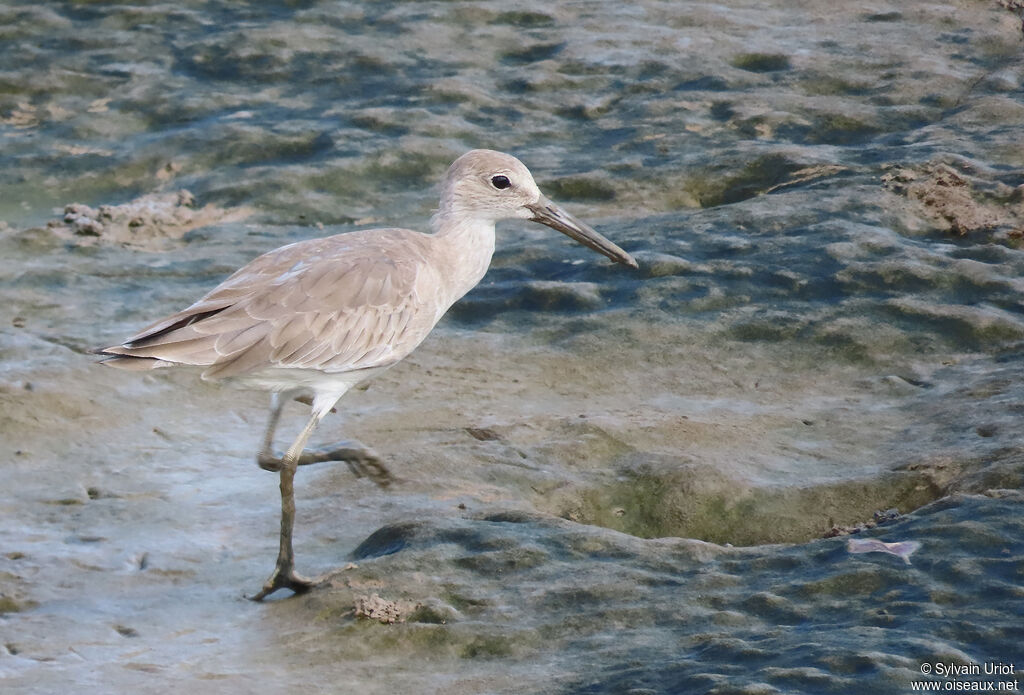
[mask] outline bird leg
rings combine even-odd
[[[303,451],[296,464],[300,466],[326,462],[344,462],[357,478],[367,477],[382,488],[388,487],[393,480],[393,476],[372,450],[355,441],[347,440],[338,443],[332,447]],[[268,452],[261,452],[257,459],[258,465],[266,471],[277,472],[281,470],[282,459]]]
[[[325,462],[344,462],[357,478],[367,477],[381,487],[387,487],[394,479],[375,452],[355,441],[343,441],[329,449],[316,449],[308,451],[302,451],[297,460],[296,465],[308,465]],[[276,393],[272,394],[271,411],[262,447],[257,456],[257,463],[262,469],[273,472],[282,471],[283,458],[273,452],[273,439],[286,400]]]
[[[271,394],[270,416],[267,424],[261,449],[257,456],[257,463],[262,468],[276,472],[280,470],[280,458],[273,455],[273,442],[276,429],[280,420],[284,405],[284,401],[279,393],[275,392]],[[277,464],[275,468],[267,468],[263,463],[264,459],[276,461]]]
[[[279,553],[275,569],[258,593],[250,598],[255,601],[261,601],[267,596],[282,588],[287,588],[297,594],[307,592],[316,582],[294,573],[294,555],[292,541],[295,513],[294,487],[293,483],[298,461],[304,448],[320,419],[315,413],[281,460],[280,475],[281,509],[280,538]]]

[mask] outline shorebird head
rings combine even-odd
[[[443,185],[439,215],[478,219],[493,222],[505,219],[525,219],[540,223],[562,232],[571,238],[619,263],[635,268],[637,264],[631,255],[551,201],[542,194],[527,167],[514,156],[491,150],[472,150],[456,159],[448,170]]]

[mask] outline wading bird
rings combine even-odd
[[[275,570],[253,599],[259,601],[282,587],[301,594],[315,583],[295,573],[292,540],[295,510],[293,481],[297,465],[327,461],[345,461],[356,475],[368,475],[385,486],[390,476],[373,452],[353,442],[328,451],[306,451],[307,442],[318,423],[350,388],[396,364],[420,344],[452,304],[474,287],[486,273],[495,247],[495,222],[506,219],[525,219],[547,225],[619,263],[636,268],[633,257],[542,195],[528,169],[515,157],[491,150],[473,150],[459,157],[449,168],[443,183],[439,209],[432,219],[433,234],[393,228],[363,230],[289,244],[256,258],[189,307],[151,325],[119,345],[99,349],[107,366],[138,370],[175,366],[201,366],[203,380],[226,380],[242,387],[271,391],[271,414],[257,462],[262,468],[279,472],[281,497],[280,547]],[[273,438],[284,402],[295,397],[311,397],[312,417],[282,457],[274,455]]]

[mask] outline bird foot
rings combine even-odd
[[[325,453],[332,460],[338,460],[338,453],[345,452],[341,458],[348,466],[350,470],[356,478],[366,477],[381,488],[386,488],[394,481],[394,477],[376,454],[370,448],[360,447],[356,449],[348,448],[334,449]]]
[[[258,593],[247,598],[253,601],[260,602],[266,597],[280,589],[289,589],[296,595],[306,593],[319,582],[297,575],[292,568],[283,569],[278,565]]]
[[[345,462],[357,478],[366,477],[381,487],[387,487],[394,479],[377,454],[370,449],[354,441],[343,441],[331,448],[310,449],[302,452],[297,462],[298,466],[326,462]],[[257,463],[262,469],[272,472],[280,472],[283,458],[268,452],[261,452],[257,458]]]

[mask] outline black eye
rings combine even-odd
[[[503,175],[497,175],[493,177],[492,176],[491,181],[492,185],[497,189],[505,189],[510,187],[511,183],[508,177]]]

